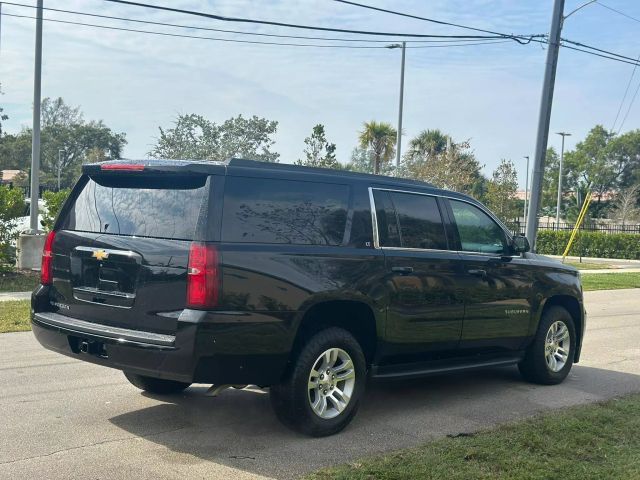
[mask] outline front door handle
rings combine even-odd
[[[406,275],[407,274],[413,273],[413,267],[408,266],[406,267],[402,267],[396,266],[391,269],[393,273],[402,274]]]
[[[470,269],[469,271],[468,269],[468,273],[475,276],[486,277],[487,275],[487,274],[486,270],[482,269]]]

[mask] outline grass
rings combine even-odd
[[[623,272],[619,273],[604,273],[582,274],[582,283],[584,291],[597,290],[626,289],[629,288],[640,288],[640,273],[632,272]]]
[[[23,331],[27,331],[31,329],[30,320],[30,300],[21,300],[19,301],[4,301],[0,302],[0,333]]]
[[[339,480],[452,479],[541,479],[558,478],[564,480],[617,479],[640,479],[640,401],[640,394],[603,403],[570,408],[479,433],[446,438],[418,447],[331,468],[314,473],[306,478],[316,480],[335,479]]]
[[[39,272],[23,271],[17,272],[8,272],[0,273],[0,292],[8,292],[31,291],[35,289],[39,282]]]

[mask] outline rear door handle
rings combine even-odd
[[[482,269],[472,269],[468,270],[468,272],[469,274],[482,277],[486,277],[487,275],[487,274],[486,270]]]
[[[404,274],[408,274],[413,273],[413,267],[407,266],[409,267],[400,267],[396,266],[391,269],[393,273]]]

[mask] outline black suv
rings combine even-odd
[[[525,237],[514,237],[492,213],[471,197],[405,179],[234,159],[228,162],[169,161],[114,161],[86,166],[46,241],[43,256],[41,285],[32,294],[32,323],[35,336],[45,347],[75,358],[123,370],[130,382],[140,389],[159,394],[177,393],[193,383],[268,387],[276,414],[285,424],[312,435],[328,435],[342,430],[356,413],[367,379],[403,379],[472,368],[517,364],[525,379],[544,384],[561,383],[579,357],[586,320],[578,270],[529,252]]]

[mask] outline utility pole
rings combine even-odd
[[[562,185],[563,163],[564,150],[565,142],[565,136],[571,136],[571,133],[561,132],[557,132],[558,135],[562,136],[561,151],[560,161],[559,165],[558,182],[557,209],[556,207],[556,230],[559,230],[560,217],[561,211]]]
[[[40,150],[40,122],[41,100],[41,74],[42,52],[43,3],[43,0],[37,0],[36,29],[35,48],[34,83],[33,107],[32,150],[31,175],[30,184],[31,193],[30,216],[30,229],[32,234],[38,234],[38,208],[39,186]]]
[[[401,63],[400,87],[399,98],[398,121],[396,149],[396,176],[398,174],[401,156],[401,141],[402,131],[403,109],[404,82],[405,62],[406,42],[402,42],[401,44],[391,44],[386,46],[386,48],[393,49],[402,48]]]
[[[527,202],[529,194],[528,190],[529,180],[529,163],[530,157],[528,156],[523,156],[526,160],[526,172],[525,191],[524,208],[524,212],[523,217],[526,223],[527,213]]]
[[[543,87],[541,98],[533,170],[533,174],[526,229],[526,235],[530,242],[532,251],[535,251],[535,245],[538,223],[538,213],[541,200],[542,184],[548,138],[556,72],[562,27],[564,6],[564,0],[554,0],[554,4],[549,39]]]

